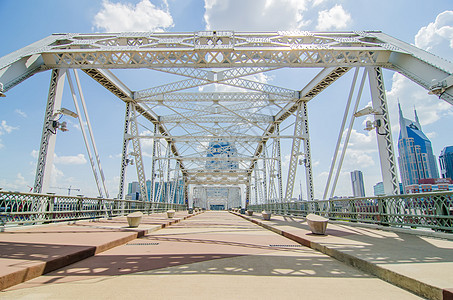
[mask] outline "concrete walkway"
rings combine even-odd
[[[327,228],[326,235],[313,235],[304,219],[291,217],[273,216],[270,221],[264,221],[259,213],[250,217],[244,215],[240,216],[297,242],[319,251],[391,283],[411,291],[425,298],[432,299],[453,299],[453,240],[423,236],[400,232],[386,231],[370,228],[329,223]]]
[[[127,217],[119,217],[108,220],[104,219],[93,221],[78,221],[71,224],[57,223],[46,225],[40,225],[17,228],[12,228],[5,232],[0,232],[0,290],[13,286],[49,272],[123,244],[156,230],[166,227],[188,217],[187,212],[177,212],[175,218],[171,219],[166,218],[166,214],[145,215],[140,226],[136,228],[128,228]]]
[[[340,262],[326,255],[297,243],[240,217],[226,212],[205,212],[173,225],[147,234],[124,244],[13,287],[1,292],[0,299],[129,299],[133,298],[152,299],[299,299],[303,298],[322,299],[326,298],[353,299],[413,299],[418,297],[409,292]]]

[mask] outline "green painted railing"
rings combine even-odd
[[[0,226],[39,224],[63,221],[90,219],[119,216],[126,215],[132,212],[139,211],[146,213],[153,213],[164,212],[170,209],[179,210],[187,210],[187,205],[159,202],[147,202],[132,200],[93,198],[78,196],[60,196],[48,194],[21,193],[0,191]]]
[[[418,228],[430,228],[437,231],[453,232],[453,192],[444,192],[426,193],[390,196],[384,196],[360,198],[352,198],[312,201],[300,201],[296,202],[249,205],[248,209],[258,212],[266,210],[279,215],[305,216],[310,213],[321,215],[331,220],[366,223],[388,226]]]

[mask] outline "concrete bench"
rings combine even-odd
[[[175,215],[175,210],[169,210],[165,213],[167,213],[167,217],[169,218],[173,218]]]
[[[328,221],[328,219],[318,215],[313,214],[309,214],[306,218],[308,224],[313,234],[324,235],[325,235],[326,230]]]
[[[138,227],[141,222],[143,215],[143,213],[141,212],[135,212],[127,215],[127,219],[129,226],[129,227],[133,228]]]

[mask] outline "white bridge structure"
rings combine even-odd
[[[292,199],[298,165],[305,170],[307,200],[313,200],[314,194],[307,104],[347,72],[354,72],[343,122],[339,126],[339,137],[324,194],[324,200],[334,191],[339,172],[334,172],[337,156],[340,166],[344,156],[339,149],[348,114],[360,115],[371,114],[375,117],[372,127],[376,129],[384,189],[387,195],[397,195],[399,188],[382,69],[390,69],[403,75],[453,105],[453,64],[445,60],[378,31],[340,32],[311,32],[299,31],[257,32],[204,31],[191,33],[120,33],[54,34],[8,55],[0,58],[0,96],[7,96],[10,89],[39,72],[51,71],[49,91],[33,192],[44,193],[48,188],[57,130],[65,130],[65,124],[58,122],[60,114],[69,114],[88,124],[87,131],[81,127],[100,197],[107,198],[111,197],[107,189],[79,78],[79,69],[114,94],[125,106],[122,154],[118,199],[123,199],[126,169],[129,162],[134,161],[143,201],[183,201],[190,206],[199,204],[209,209],[209,205],[244,206],[250,203],[277,203]],[[131,90],[114,73],[116,69],[149,69],[179,76],[179,80],[141,90]],[[253,75],[287,68],[315,68],[319,72],[308,80],[301,77],[300,89],[294,90],[253,80]],[[141,142],[144,138],[153,140],[152,167],[147,177],[142,157]],[[62,95],[66,81],[69,86],[77,112],[71,112],[61,107]],[[372,107],[358,110],[363,88],[370,88]],[[282,156],[289,153],[288,173],[282,174]],[[145,124],[153,134],[142,135],[139,127]],[[199,91],[205,86],[214,86],[210,92]],[[283,142],[291,146],[282,149]],[[352,121],[347,128],[351,133]],[[146,184],[148,178],[152,185]]]

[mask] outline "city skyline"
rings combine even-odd
[[[48,2],[3,1],[0,13],[0,25],[13,24],[21,11],[24,24],[4,32],[4,42],[0,48],[1,57],[56,32],[161,31],[176,32],[221,29],[249,31],[256,30],[331,30],[335,31],[364,30],[380,30],[399,39],[417,46],[449,60],[453,60],[450,30],[453,26],[453,14],[450,1],[438,1],[435,7],[423,1],[400,3],[385,1],[379,4],[358,4],[353,1],[280,1],[267,1],[265,6],[254,0],[237,12],[238,1],[224,1],[222,5],[215,1],[148,1],[92,1],[82,0],[77,7],[64,2],[57,7]],[[34,76],[6,93],[6,98],[0,98],[0,187],[6,190],[27,191],[33,184],[49,82],[49,71]],[[424,90],[397,73],[384,69],[384,76],[396,155],[397,147],[398,119],[397,100],[401,101],[405,115],[415,106],[419,114],[420,122],[427,136],[431,140],[434,153],[438,157],[443,148],[453,144],[451,140],[451,125],[453,121],[453,110],[451,105]],[[316,198],[322,197],[341,117],[338,111],[343,111],[352,75],[348,74],[309,104],[310,129]],[[94,84],[90,78],[83,77],[82,81],[94,127],[94,131],[111,196],[117,194],[124,113],[124,105],[101,87]],[[51,186],[79,188],[84,195],[96,195],[96,190],[88,160],[80,134],[80,127],[73,118],[65,118],[69,131],[58,135]],[[362,130],[367,119],[355,123],[335,195],[352,195],[349,173],[359,166],[364,174],[367,194],[371,196],[373,185],[381,180],[375,133]],[[255,80],[299,90],[303,87],[303,81],[293,69],[282,72],[269,72]],[[159,84],[162,78],[149,78],[144,70],[138,70],[137,75],[127,76],[125,70],[119,70],[114,73],[120,75],[127,85],[136,90]],[[143,147],[145,162],[149,164],[152,144],[144,140]],[[66,88],[62,104],[71,109],[70,96]],[[135,180],[134,170],[130,169],[126,183]],[[287,173],[288,157],[283,157],[283,174]],[[364,95],[360,108],[366,106],[370,95]],[[301,189],[296,185],[293,197],[297,196]],[[58,11],[70,11],[74,13],[63,16]],[[414,18],[402,18],[401,11]],[[296,182],[304,176],[299,171]],[[150,169],[147,165],[146,170],[149,179]],[[271,23],[268,17],[271,12],[273,17]],[[25,2],[27,9],[22,11]],[[115,12],[119,17],[113,18]]]

